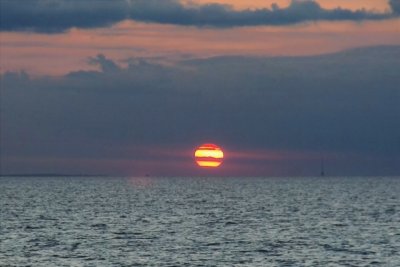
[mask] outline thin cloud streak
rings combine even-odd
[[[107,27],[125,20],[132,20],[151,23],[170,24],[188,26],[225,28],[243,26],[276,25],[289,25],[313,21],[350,21],[381,20],[399,17],[399,0],[389,0],[392,12],[380,13],[364,10],[366,9],[353,10],[341,8],[327,9],[323,8],[315,1],[305,1],[293,0],[289,6],[283,8],[274,3],[270,8],[235,10],[232,6],[220,4],[186,5],[177,0],[129,0],[100,1],[90,0],[86,1],[74,0],[54,0],[50,1],[34,0],[21,2],[10,0],[3,0],[1,4],[1,31],[29,31],[47,33],[59,33],[67,31],[72,28],[90,28]]]

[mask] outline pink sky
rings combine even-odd
[[[381,21],[351,22],[323,22],[305,23],[288,26],[261,26],[229,28],[225,29],[215,28],[200,28],[188,26],[163,25],[152,23],[140,23],[132,21],[125,21],[108,28],[90,29],[73,29],[63,34],[43,34],[19,32],[1,32],[0,45],[1,60],[0,65],[0,72],[24,70],[33,75],[62,75],[70,71],[97,68],[87,64],[87,58],[102,53],[123,65],[123,60],[132,57],[150,57],[158,60],[171,61],[183,58],[206,57],[225,55],[255,55],[266,56],[289,55],[309,55],[333,52],[356,47],[382,45],[400,45],[400,18]],[[389,8],[386,0],[338,0],[334,1],[320,0],[319,3],[326,8],[333,8],[339,6],[343,8],[358,9],[364,8],[378,12],[388,12]],[[275,2],[282,6],[288,5],[289,0],[274,0],[238,1],[219,0],[214,2],[235,4],[235,8],[246,8],[269,7],[271,3]],[[190,1],[200,3],[212,2],[207,0]]]

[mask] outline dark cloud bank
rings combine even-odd
[[[1,31],[34,31],[48,33],[55,33],[62,32],[74,27],[85,28],[104,27],[128,19],[145,22],[198,26],[225,27],[263,25],[286,25],[310,21],[318,21],[322,20],[333,21],[348,20],[353,21],[378,20],[396,17],[400,14],[400,0],[389,0],[392,11],[386,14],[376,13],[362,9],[355,11],[339,8],[327,10],[321,7],[315,1],[299,1],[293,0],[289,7],[283,8],[273,4],[270,8],[237,11],[226,5],[215,4],[184,6],[178,0],[121,0],[105,1],[89,0],[85,1],[77,0],[29,0],[23,1],[1,0]]]
[[[190,148],[204,141],[213,141],[235,150],[295,151],[306,154],[310,152],[338,156],[337,162],[332,159],[331,173],[344,174],[374,174],[391,175],[400,173],[400,86],[399,68],[400,47],[379,47],[375,48],[358,49],[324,56],[275,58],[222,57],[201,60],[184,61],[175,66],[165,66],[149,63],[143,60],[131,60],[129,66],[124,68],[102,55],[91,58],[88,62],[100,65],[101,71],[77,71],[60,78],[31,78],[24,72],[17,73],[9,72],[1,76],[1,135],[3,171],[16,172],[24,168],[16,163],[11,164],[11,159],[32,158],[146,159],[146,154],[133,154],[131,148],[147,146],[151,147]],[[346,155],[344,162],[340,160],[340,155]]]

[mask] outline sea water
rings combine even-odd
[[[128,177],[124,178],[100,177],[1,177],[0,182],[0,266],[327,266],[400,266],[400,177],[344,178],[177,178]]]

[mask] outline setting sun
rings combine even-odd
[[[213,144],[204,144],[202,145],[196,149],[195,154],[195,159],[197,164],[202,167],[217,167],[221,165],[224,157],[224,154],[220,147],[217,146]]]

